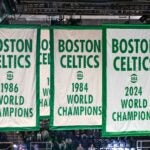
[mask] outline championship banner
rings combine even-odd
[[[102,61],[102,30],[94,27],[64,27],[59,27],[54,29],[51,33],[51,37],[53,37],[54,44],[52,47],[52,61],[51,71],[52,75],[51,84],[52,93],[51,97],[51,119],[50,123],[51,129],[67,129],[65,130],[74,129],[84,129],[99,128],[102,123]]]
[[[38,77],[39,71],[37,62],[39,58],[39,48],[36,44],[40,42],[37,39],[39,32],[37,26],[10,25],[8,26],[0,26],[0,131],[31,130],[37,130],[39,126],[39,98],[38,100],[39,94],[39,81]]]
[[[104,47],[103,60],[104,60],[103,67],[103,80],[104,82],[103,87],[104,92],[103,99],[104,109],[103,124],[104,122],[103,135],[106,136],[114,136],[143,135],[147,135],[150,131],[150,78],[150,26],[142,25],[104,25],[104,42],[103,49]]]
[[[49,117],[50,113],[50,65],[51,61],[50,56],[50,35],[49,28],[43,28],[45,27],[41,28],[41,37],[40,54],[40,115],[42,118]]]

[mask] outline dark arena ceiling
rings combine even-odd
[[[3,1],[7,1],[11,9],[11,12],[15,14],[24,14],[53,15],[150,15],[150,0],[101,0],[5,0]]]
[[[99,25],[105,23],[145,23],[150,24],[150,0],[0,0],[0,23],[2,19],[4,23],[15,24],[33,24],[58,25],[63,24],[76,25],[74,24],[81,25]]]

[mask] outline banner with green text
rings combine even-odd
[[[46,118],[44,117],[49,117],[50,113],[50,105],[49,107],[50,103],[50,62],[51,64],[50,55],[50,35],[49,28],[48,28],[45,27],[41,28],[41,38],[40,55],[40,116]]]
[[[50,125],[52,129],[84,129],[99,128],[102,123],[102,87],[102,52],[102,30],[98,27],[63,27],[59,27],[54,29],[51,33],[51,37],[53,37],[54,44],[52,50],[52,61],[51,71],[52,75],[51,84],[52,93],[51,111],[51,118]]]
[[[104,31],[103,29],[104,37],[104,42],[103,46],[104,50],[103,57],[104,62],[103,65],[103,82],[104,80],[103,88],[104,92],[103,99],[104,109],[103,124],[104,122],[103,135],[106,136],[110,136],[143,135],[147,135],[150,131],[150,78],[150,26],[138,25],[104,25]]]
[[[39,123],[39,110],[38,93],[39,93],[38,86],[39,88],[38,81],[38,77],[39,71],[37,61],[38,63],[38,55],[39,57],[37,42],[37,38],[39,31],[37,26],[10,25],[8,26],[0,26],[0,131],[4,131],[9,130],[7,131],[24,130],[34,130],[38,129]]]

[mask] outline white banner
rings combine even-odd
[[[41,38],[40,55],[40,116],[43,117],[48,117],[50,114],[50,105],[49,107],[50,103],[50,65],[51,61],[50,56],[50,35],[48,27],[46,30],[46,28],[42,28],[41,31]]]
[[[116,25],[115,28],[111,28],[111,26],[105,29],[106,34],[105,36],[106,38],[104,47],[106,48],[106,62],[107,66],[106,71],[106,91],[104,87],[104,92],[106,92],[106,98],[103,97],[104,101],[106,99],[104,121],[105,126],[104,135],[108,135],[110,136],[117,135],[121,136],[126,135],[143,135],[147,134],[150,130],[150,125],[149,127],[150,119],[150,29],[145,29],[146,26],[122,26]]]
[[[102,54],[101,56],[102,48],[101,42],[102,36],[102,32],[99,28],[95,29],[81,28],[79,27],[75,29],[72,28],[68,29],[54,29],[54,47],[53,54],[54,60],[52,68],[53,79],[52,87],[54,88],[53,92],[52,113],[52,119],[50,124],[52,128],[59,129],[73,129],[78,128],[76,129],[87,128],[96,128],[101,126],[102,120],[101,122],[102,116],[102,82]]]
[[[36,90],[38,90],[38,81],[35,75],[38,73],[38,69],[36,65],[36,54],[38,53],[37,44],[37,28],[31,26],[31,27],[26,26],[24,27],[17,26],[15,27],[10,26],[6,28],[1,26],[0,31],[0,130],[12,130],[12,131],[16,130],[37,129],[38,121],[38,99],[36,96]]]

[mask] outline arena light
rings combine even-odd
[[[13,148],[17,148],[19,147],[15,144],[14,143]]]

